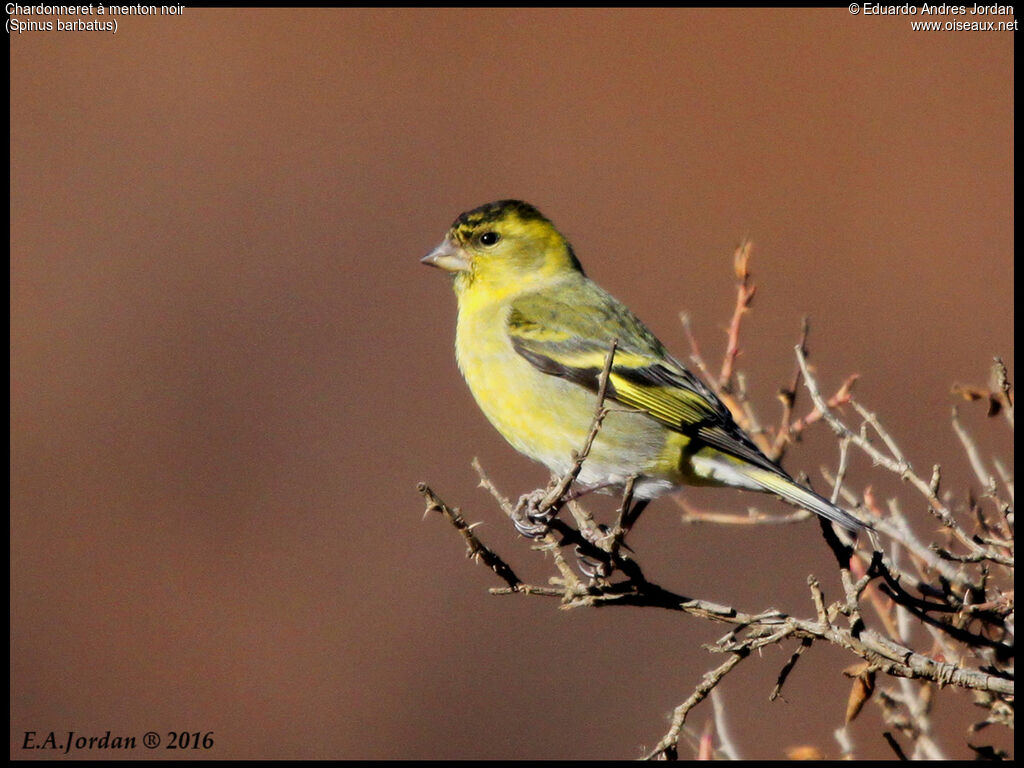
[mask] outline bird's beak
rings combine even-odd
[[[450,272],[468,271],[470,267],[466,252],[450,239],[446,238],[441,244],[421,259],[421,263],[440,268]]]

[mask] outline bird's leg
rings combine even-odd
[[[634,499],[628,509],[624,511],[618,527],[622,532],[622,538],[628,533],[646,507],[650,503],[650,499]]]
[[[649,499],[634,499],[633,494],[637,476],[631,476],[625,485],[621,504],[617,512],[616,523],[611,531],[606,545],[608,550],[613,557],[617,557],[620,547],[625,546],[624,539],[650,501]]]
[[[593,492],[612,486],[612,482],[607,482],[586,486],[577,485],[566,493],[564,497],[565,501],[573,501]]]
[[[616,521],[612,534],[621,539],[630,529],[633,523],[646,504],[643,500],[638,500],[633,505],[633,494],[637,475],[628,478],[623,488],[622,501],[616,512]],[[634,514],[631,509],[631,505],[635,507],[639,506],[640,510]]]

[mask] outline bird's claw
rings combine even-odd
[[[609,577],[614,569],[611,563],[607,560],[598,559],[585,552],[583,546],[577,545],[575,548],[575,553],[577,557],[577,566],[581,572],[590,579],[603,578]]]

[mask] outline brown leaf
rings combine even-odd
[[[951,389],[952,393],[961,396],[964,400],[973,401],[989,397],[991,396],[991,392],[986,389],[970,385],[954,384]]]
[[[734,253],[734,271],[737,278],[745,283],[750,276],[749,264],[753,243],[748,240],[744,240],[736,249]]]
[[[855,673],[854,680],[848,699],[845,722],[850,723],[858,716],[864,704],[870,699],[875,687],[875,670],[865,663],[856,665],[843,672],[848,675],[852,670],[861,669]]]
[[[983,399],[988,400],[988,409],[987,414],[990,418],[997,415],[1002,411],[1005,395],[1001,392],[996,392],[980,387],[970,385],[954,384],[951,389],[952,393],[960,396],[964,399],[970,401],[975,401]]]
[[[841,672],[846,676],[852,678],[858,677],[870,669],[870,663],[866,661],[861,661],[846,668]]]

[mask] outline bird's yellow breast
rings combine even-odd
[[[458,293],[459,309],[456,338],[456,354],[459,367],[480,408],[491,423],[514,448],[560,475],[572,467],[573,453],[581,450],[588,435],[597,406],[597,396],[575,383],[540,371],[514,349],[506,326],[513,300],[508,296],[465,290]],[[665,475],[665,459],[677,465],[679,453],[666,445],[666,432],[645,415],[619,409],[608,414],[579,478],[583,485],[620,485],[634,474]]]
[[[514,350],[506,328],[510,302],[475,302],[461,298],[456,337],[456,354],[459,367],[480,408],[498,431],[520,452],[551,467],[570,465],[570,452],[580,450],[589,430],[589,418],[580,419],[579,414],[594,413],[597,399],[578,386],[540,372]]]

